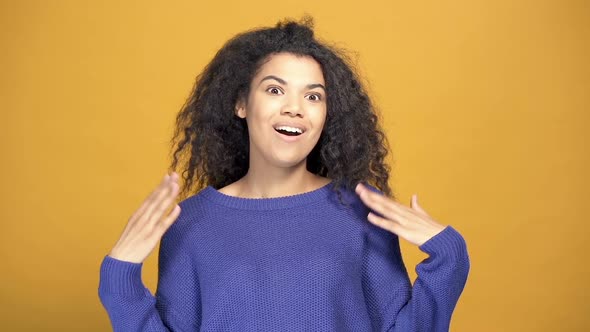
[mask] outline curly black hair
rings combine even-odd
[[[235,115],[235,106],[237,101],[248,96],[251,81],[258,70],[271,55],[282,52],[311,57],[320,64],[326,85],[327,103],[327,113],[324,128],[317,144],[307,157],[307,170],[315,174],[330,178],[341,201],[340,186],[353,191],[357,183],[364,182],[374,186],[387,196],[393,197],[388,181],[390,168],[384,160],[389,150],[387,139],[380,126],[376,112],[345,51],[321,42],[314,38],[313,19],[307,15],[299,22],[287,19],[277,23],[275,27],[254,29],[237,35],[225,43],[212,60],[197,77],[191,94],[176,117],[176,125],[171,143],[171,154],[173,158],[170,170],[181,174],[184,180],[184,186],[179,194],[181,199],[209,185],[217,189],[233,183],[246,175],[249,165],[249,138],[246,120]],[[180,163],[182,172],[175,170]]]

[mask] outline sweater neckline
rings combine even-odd
[[[302,193],[292,195],[268,198],[245,198],[227,195],[219,191],[210,185],[206,187],[201,191],[201,195],[213,202],[227,207],[248,210],[269,210],[289,208],[308,204],[314,202],[321,201],[327,199],[335,181],[330,182],[314,190]]]

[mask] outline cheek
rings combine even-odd
[[[272,113],[268,112],[267,108],[263,108],[257,107],[254,105],[248,110],[248,114],[246,118],[249,134],[250,136],[254,136],[261,137],[269,133],[268,129],[271,128],[272,130]]]
[[[327,118],[327,113],[325,108],[318,110],[317,114],[316,112],[316,117],[314,120],[315,125],[320,131],[325,126],[326,116]]]
[[[253,124],[259,125],[264,123],[264,121],[268,121],[272,116],[281,106],[280,102],[276,99],[270,98],[264,96],[256,95],[252,97],[252,102],[248,106],[248,110],[247,114]]]

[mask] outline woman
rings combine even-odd
[[[368,96],[342,55],[314,38],[310,19],[300,23],[286,21],[272,27],[241,33],[226,43],[199,77],[190,98],[177,117],[172,170],[185,158],[183,195],[190,196],[175,205],[179,190],[177,172],[167,176],[131,217],[119,241],[101,263],[99,295],[116,331],[448,331],[453,311],[467,279],[470,264],[464,239],[452,226],[443,226],[431,218],[418,204],[414,195],[409,208],[395,201],[388,186],[389,168],[383,163],[388,147]],[[418,277],[412,286],[401,256],[398,236],[406,239],[431,256],[416,267]],[[158,288],[154,297],[141,281],[141,265],[160,239]],[[190,197],[192,183],[203,189]]]

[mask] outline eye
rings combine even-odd
[[[312,94],[308,95],[309,100],[314,101],[320,101],[322,100],[322,96],[319,94]]]
[[[270,87],[266,89],[266,91],[272,94],[282,94],[282,90],[276,87]]]

